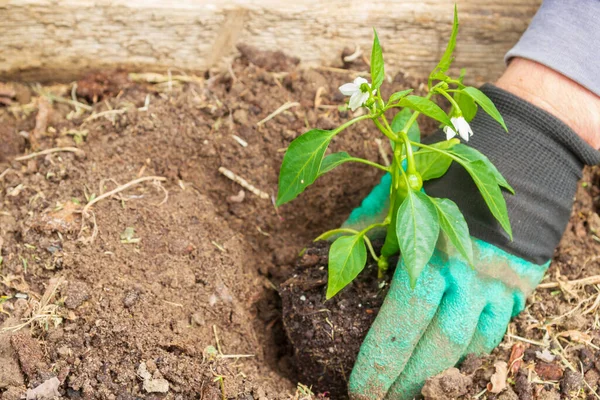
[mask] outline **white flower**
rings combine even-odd
[[[352,111],[354,111],[360,107],[369,99],[370,95],[369,91],[371,86],[367,80],[361,77],[357,77],[352,83],[347,83],[338,88],[341,92],[341,93],[347,96],[351,96],[349,101],[349,105]],[[373,94],[375,94],[377,90],[373,90]]]
[[[458,117],[452,117],[451,121],[458,132],[458,135],[465,141],[468,141],[473,134],[473,132],[469,124],[464,117],[460,116]],[[443,129],[446,135],[446,139],[449,140],[457,135],[457,132],[449,126],[445,126]]]

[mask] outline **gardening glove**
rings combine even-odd
[[[513,187],[516,194],[504,193],[514,237],[513,242],[492,215],[471,178],[463,168],[454,163],[443,177],[426,182],[424,188],[428,195],[452,199],[463,212],[472,236],[474,259],[473,269],[441,235],[432,258],[419,277],[413,290],[406,269],[400,260],[395,271],[388,294],[361,348],[350,378],[349,389],[351,399],[410,399],[418,395],[426,379],[454,365],[470,353],[490,353],[502,339],[510,319],[523,310],[526,298],[541,280],[568,222],[577,185],[585,164],[592,165],[600,163],[600,155],[557,118],[510,93],[488,84],[481,89],[494,102],[508,126],[508,134],[487,113],[479,111],[471,123],[474,134],[469,144],[487,156]],[[344,227],[360,230],[371,223],[382,221],[387,214],[390,178],[387,174],[359,207],[352,212]],[[436,142],[445,139],[439,131],[424,142]]]

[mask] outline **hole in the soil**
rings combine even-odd
[[[262,293],[260,298],[254,303],[257,315],[256,324],[260,324],[258,331],[264,331],[265,335],[261,339],[265,353],[265,360],[269,367],[294,383],[297,381],[297,371],[293,359],[293,349],[288,339],[284,329],[282,317],[282,306],[281,299],[278,292],[272,289],[265,289]]]

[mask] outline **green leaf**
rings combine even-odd
[[[473,162],[460,162],[473,179],[489,209],[512,240],[512,233],[505,200],[493,174],[486,163],[482,160],[478,160]]]
[[[481,161],[485,163],[487,167],[494,177],[497,184],[502,187],[509,191],[513,195],[515,194],[514,190],[502,175],[487,157],[483,154],[477,150],[473,148],[463,144],[458,144],[457,146],[453,147],[451,153],[460,157],[470,162]]]
[[[452,159],[447,155],[434,151],[425,149],[414,153],[414,157],[417,171],[421,176],[423,181],[439,178],[444,175],[452,163]]]
[[[376,30],[374,28],[374,38],[371,57],[371,69],[372,89],[374,90],[379,88],[383,82],[385,77],[383,56],[382,54],[382,50]]]
[[[437,151],[426,148],[421,148],[414,154],[417,171],[420,173],[423,180],[428,180],[438,178],[444,175],[452,162],[450,155],[446,155]],[[460,139],[453,138],[453,139],[442,141],[429,145],[429,146],[440,150],[447,151],[451,149],[460,143]]]
[[[342,236],[335,240],[331,246],[329,251],[328,282],[326,299],[330,299],[353,280],[365,267],[367,256],[365,243],[363,237],[359,235],[353,235],[349,236]]]
[[[418,277],[432,256],[439,234],[440,227],[436,208],[428,196],[422,192],[409,190],[407,196],[399,207],[396,222],[396,233],[398,238],[398,242],[404,264],[407,268],[411,284],[411,288],[415,286]]]
[[[473,257],[472,242],[469,233],[469,228],[463,215],[456,204],[449,199],[439,198],[431,198],[437,210],[440,225],[441,229],[446,235],[450,241],[462,256],[467,260],[470,265],[473,265]]]
[[[453,96],[458,105],[463,116],[467,122],[470,122],[475,116],[477,112],[477,105],[471,97],[467,95],[456,92]]]
[[[466,94],[472,98],[478,105],[504,128],[504,130],[508,132],[507,127],[501,115],[491,100],[482,92],[476,88],[472,87],[466,87],[460,91]]]
[[[454,17],[453,21],[452,32],[445,51],[440,60],[438,64],[434,69],[430,75],[429,82],[430,87],[431,85],[431,81],[435,79],[441,80],[445,80],[446,75],[442,74],[448,70],[453,60],[453,54],[456,44],[456,39],[457,37],[459,24],[458,19],[457,8],[455,4],[454,13]]]
[[[453,128],[454,127],[450,119],[446,114],[437,104],[430,100],[422,97],[411,95],[409,95],[400,100],[399,105],[405,107],[407,107],[420,112],[440,122]]]
[[[331,140],[336,132],[316,129],[313,129],[296,138],[290,145],[285,153],[280,172],[277,200],[275,205],[279,206],[294,199],[316,180],[323,160],[324,154]]]
[[[339,165],[345,162],[351,161],[355,159],[346,152],[338,152],[331,154],[327,155],[323,160],[319,171],[318,176],[320,176],[330,171],[335,168]]]
[[[388,104],[393,104],[397,102],[402,98],[406,96],[412,92],[414,90],[412,89],[408,89],[406,90],[405,90],[393,93],[390,97],[388,101]]]

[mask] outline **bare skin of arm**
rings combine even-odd
[[[555,116],[568,126],[593,148],[600,149],[600,97],[567,77],[543,65],[533,61],[521,58],[515,58],[510,63],[507,69],[497,82],[497,86],[518,96]]]

